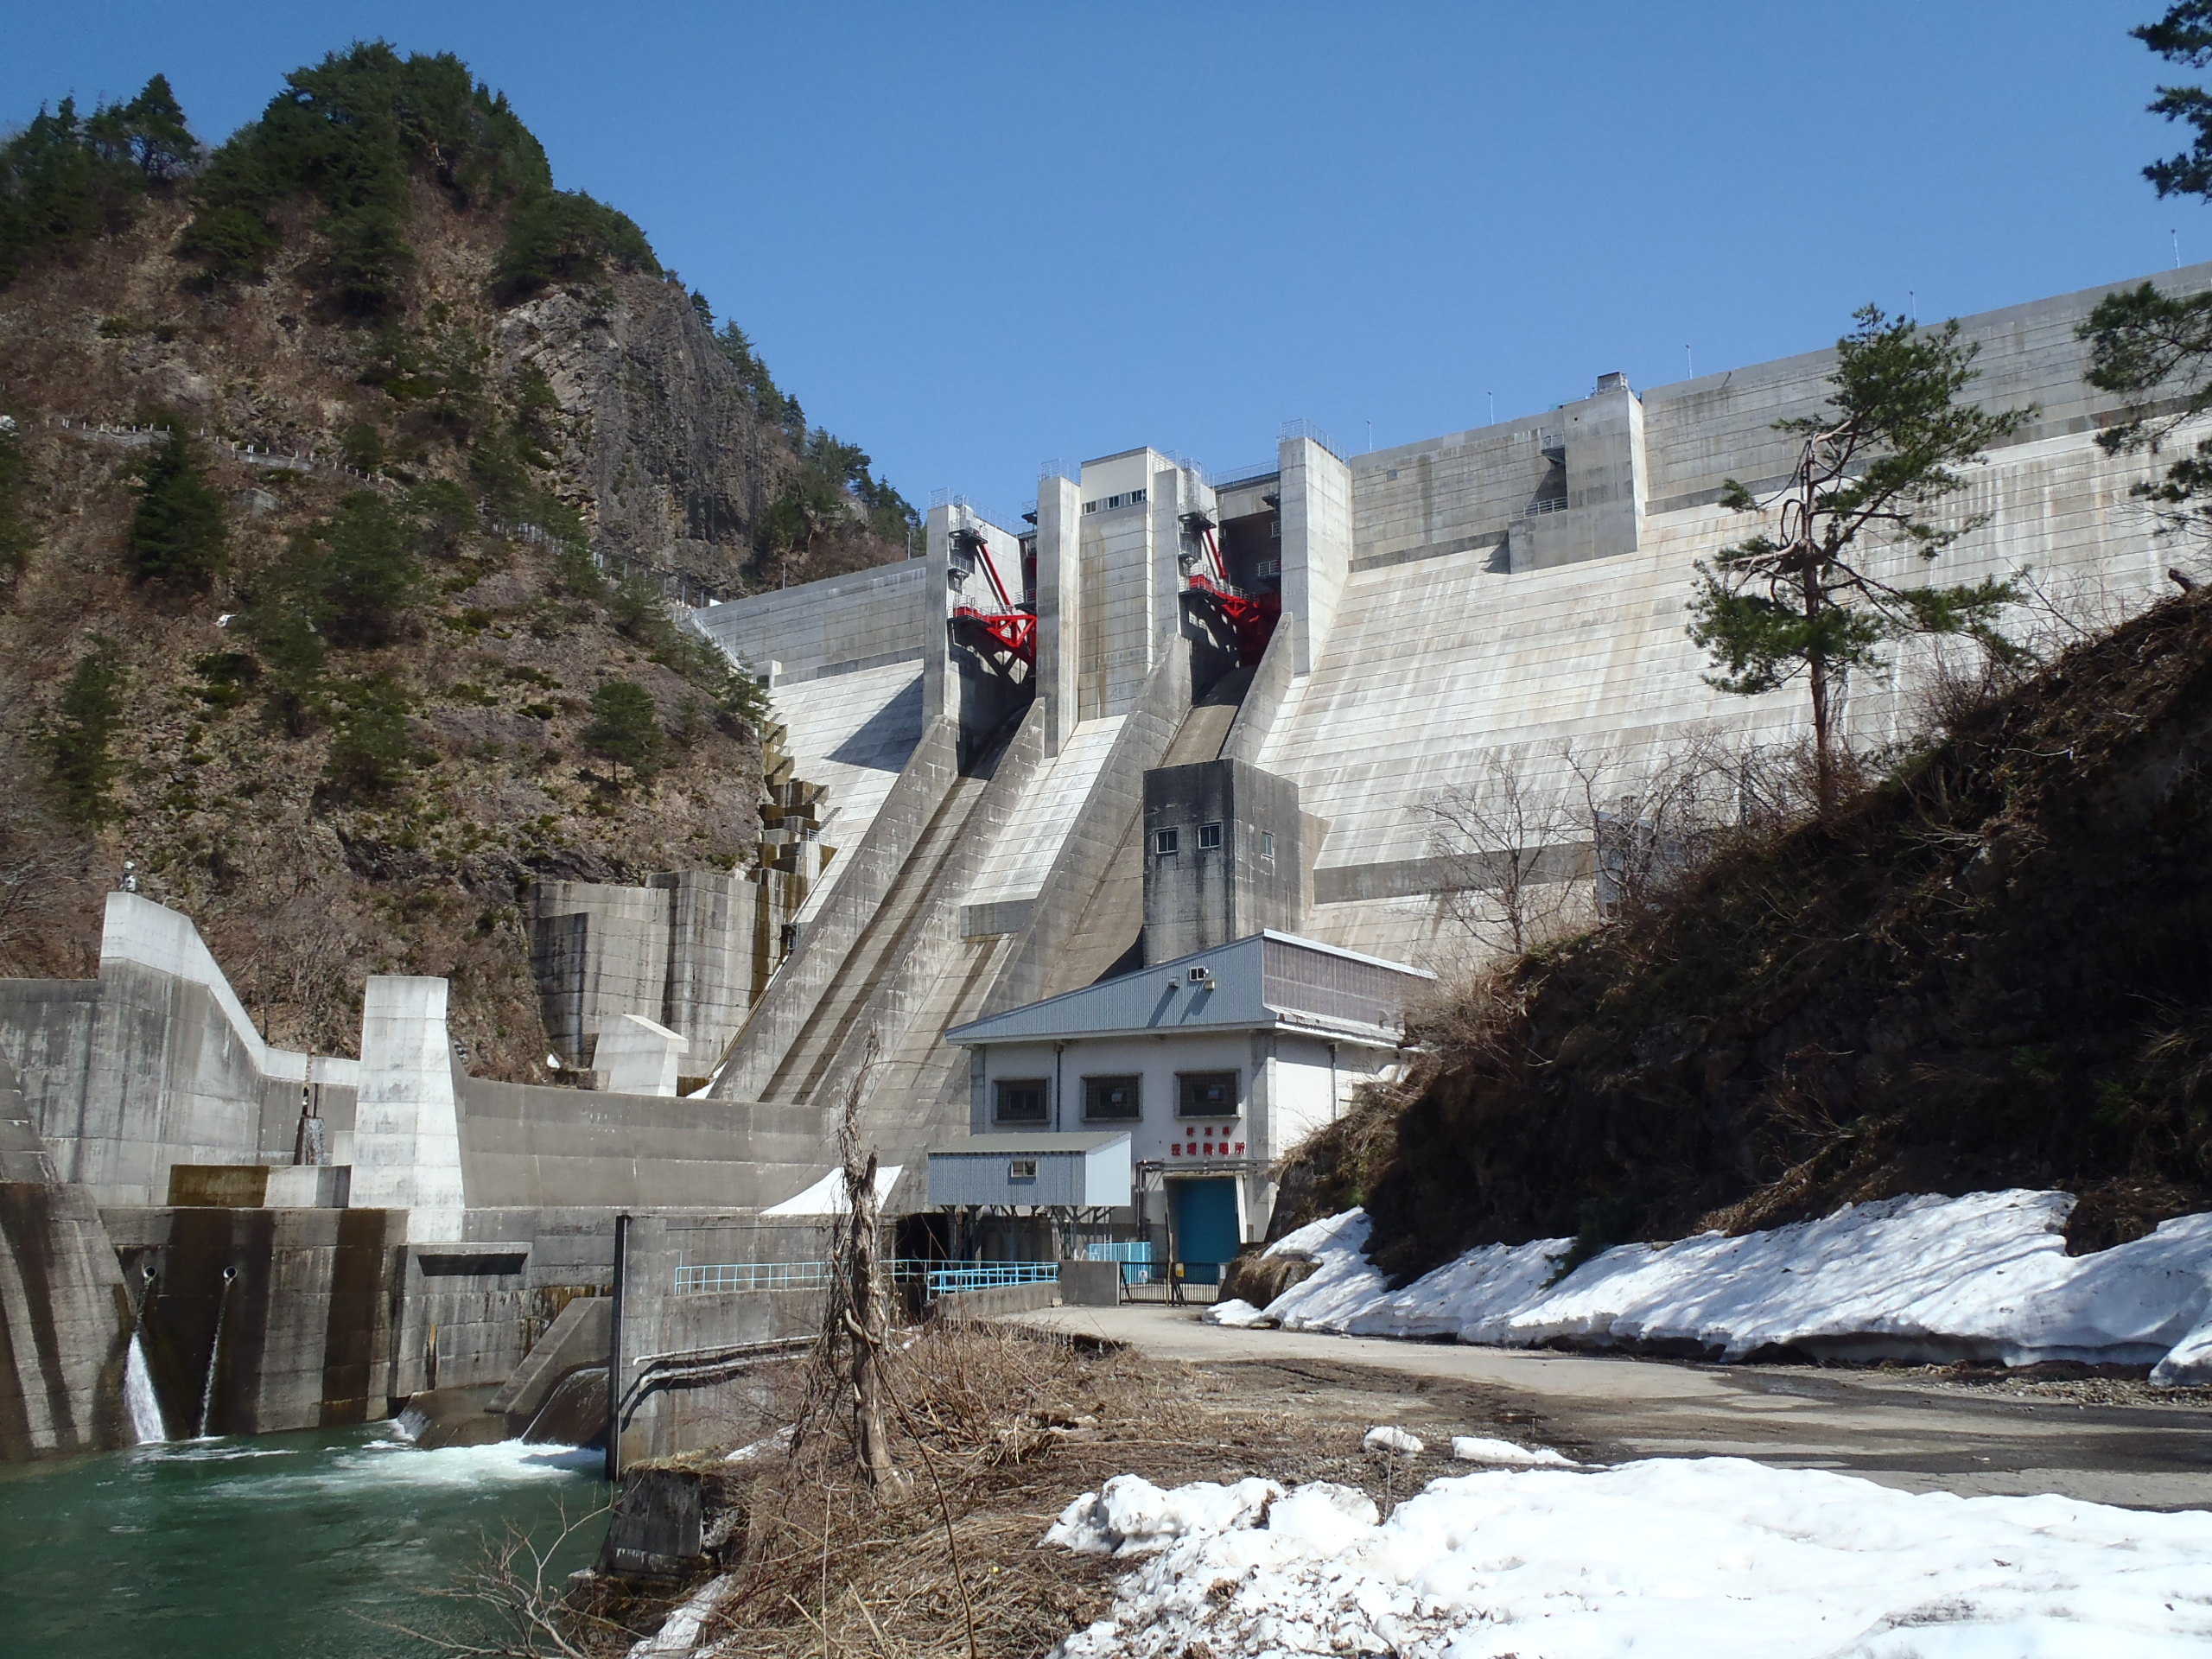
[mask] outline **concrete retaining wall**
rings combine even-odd
[[[79,1185],[0,1181],[0,1461],[112,1448],[131,1441],[122,1397],[124,1368],[131,1326],[131,1309],[115,1254],[88,1190]]]
[[[925,601],[934,597],[926,586],[925,560],[919,560],[828,579],[705,607],[692,613],[693,623],[702,632],[757,673],[766,676],[776,663],[776,683],[798,683],[920,658],[925,637]]]
[[[810,1224],[772,1225],[728,1218],[625,1217],[620,1224],[611,1381],[610,1476],[641,1459],[760,1437],[774,1391],[768,1368],[817,1330],[824,1291],[815,1286],[677,1294],[677,1268],[725,1263],[821,1262],[828,1258],[828,1228]]]

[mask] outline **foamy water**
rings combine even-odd
[[[512,1528],[549,1545],[565,1522],[590,1514],[606,1501],[600,1452],[520,1443],[422,1451],[386,1423],[319,1433],[167,1441],[110,1455],[0,1470],[0,1577],[9,1615],[0,1628],[0,1650],[62,1659],[424,1659],[440,1651],[392,1628],[453,1626],[468,1610],[435,1593],[457,1586]],[[587,1564],[604,1529],[591,1520],[561,1550],[560,1573]]]

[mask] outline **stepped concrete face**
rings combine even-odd
[[[1449,921],[1424,804],[1504,765],[1533,792],[1567,792],[1588,774],[1614,799],[1691,741],[1784,745],[1803,733],[1797,692],[1743,700],[1713,691],[1684,627],[1697,563],[1757,527],[1717,504],[1724,480],[1768,488],[1789,473],[1793,442],[1773,424],[1821,408],[1835,354],[1830,349],[1641,391],[1614,373],[1558,410],[1351,457],[1307,429],[1285,430],[1271,463],[1211,480],[1153,449],[1130,449],[1040,480],[1032,532],[955,502],[933,512],[927,571],[836,581],[708,608],[699,626],[746,662],[782,661],[774,691],[779,717],[826,753],[870,729],[909,741],[888,711],[896,673],[919,674],[923,715],[950,724],[957,762],[971,760],[1011,701],[1033,694],[1041,712],[1040,757],[1013,810],[976,821],[957,863],[914,856],[949,783],[924,741],[912,742],[892,786],[850,771],[823,792],[828,823],[846,810],[871,829],[896,797],[900,828],[824,882],[810,914],[825,930],[818,960],[801,944],[738,1039],[718,1092],[824,1113],[826,1071],[783,1064],[796,1047],[854,1027],[853,975],[836,986],[830,959],[918,914],[958,913],[962,948],[909,965],[900,995],[868,1003],[865,1021],[906,1074],[891,1118],[956,1131],[965,1095],[943,1086],[941,1024],[953,1008],[995,1013],[1144,961],[1147,771],[1165,765],[1236,762],[1294,790],[1300,917],[1270,906],[1268,924],[1386,958],[1445,967],[1478,948]],[[2157,463],[2101,454],[2093,439],[2104,420],[2075,330],[2105,290],[2091,290],[1961,320],[1981,351],[1974,395],[1992,410],[2038,404],[2038,420],[1974,468],[1949,512],[1989,519],[1944,555],[1931,576],[1947,582],[2033,571],[2046,594],[2083,614],[2115,616],[2158,592],[2168,560],[2127,493]],[[972,531],[1037,620],[1033,669],[999,677],[944,633],[959,537]],[[1852,688],[1848,717],[1862,737],[1882,739],[1908,722],[1937,648],[1916,642]],[[1263,652],[1229,637],[1192,585],[1198,575],[1281,609]],[[1245,927],[1224,891],[1173,905],[1233,931]],[[1930,579],[1909,551],[1877,559],[1878,573],[1904,582]],[[1586,846],[1544,849],[1545,871],[1587,869]],[[1233,667],[1248,673],[1226,709],[1208,709],[1206,695]],[[2212,265],[2158,279],[2185,294],[2212,286]]]

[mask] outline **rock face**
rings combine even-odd
[[[188,205],[153,202],[136,224],[0,290],[0,409],[21,425],[31,548],[20,576],[0,583],[0,976],[85,976],[103,896],[129,858],[147,895],[194,916],[274,1039],[328,1053],[351,1049],[365,966],[451,978],[454,1023],[480,1075],[540,1080],[546,1048],[518,897],[544,877],[626,882],[658,870],[728,870],[749,862],[759,836],[760,746],[680,650],[681,620],[578,582],[540,535],[491,524],[423,548],[413,595],[387,644],[331,651],[297,720],[277,718],[250,618],[297,547],[320,535],[348,496],[367,492],[401,510],[430,480],[487,502],[486,464],[506,455],[512,494],[546,493],[577,509],[601,563],[677,601],[738,580],[757,513],[798,466],[783,431],[764,417],[683,290],[656,276],[619,274],[500,308],[488,287],[499,228],[425,196],[410,233],[419,256],[409,309],[388,331],[360,327],[317,308],[312,240],[285,248],[265,282],[207,292],[173,251]],[[193,432],[227,516],[227,567],[204,592],[169,593],[132,581],[124,548],[151,417],[165,411]],[[78,662],[104,649],[121,669],[107,810],[92,820],[63,812],[41,734]],[[354,698],[380,686],[405,717],[405,754],[391,788],[376,800],[337,798],[326,782]],[[641,687],[658,715],[659,767],[642,779],[594,748],[592,694],[609,679]],[[381,443],[380,472],[345,462],[360,432]],[[556,407],[534,409],[536,369],[545,374]]]
[[[784,435],[764,421],[680,286],[632,275],[594,294],[558,289],[505,313],[498,323],[500,353],[508,362],[544,372],[568,419],[560,470],[588,500],[601,550],[626,554],[644,568],[674,571],[693,600],[734,592],[763,511],[791,464]]]

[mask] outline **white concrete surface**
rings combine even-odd
[[[594,1069],[600,1075],[600,1087],[612,1093],[672,1096],[677,1093],[679,1064],[688,1048],[684,1036],[643,1016],[625,1013],[601,1030],[594,1053]]]
[[[427,976],[373,976],[365,988],[360,1090],[354,1133],[352,1204],[356,1207],[408,1210],[410,1242],[448,1242],[463,1237],[463,1187],[453,1055],[447,1026],[448,981]]]
[[[1045,760],[1027,785],[1020,807],[1010,818],[984,872],[967,895],[966,903],[982,904],[1038,897],[1127,717],[1122,715],[1084,721],[1075,729],[1058,753]]]

